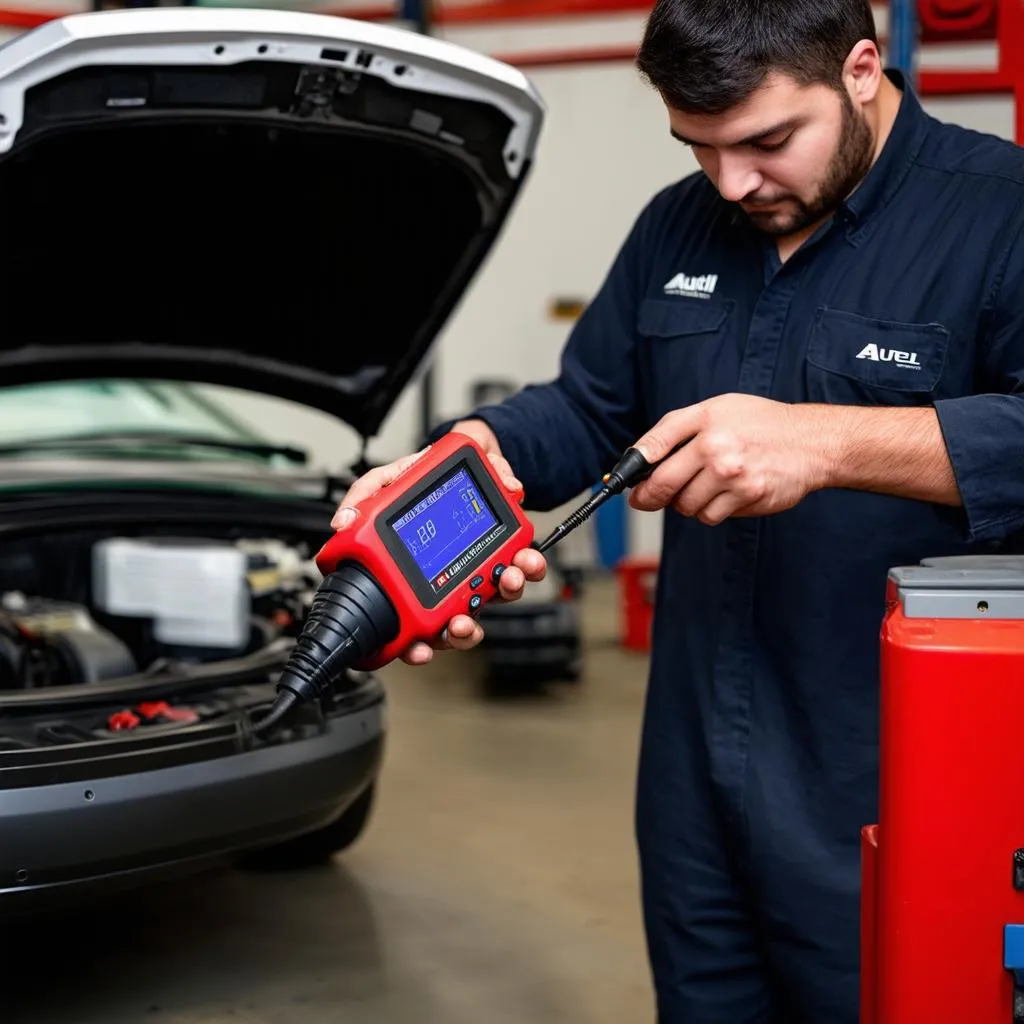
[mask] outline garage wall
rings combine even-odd
[[[636,214],[656,190],[697,169],[690,152],[669,138],[663,108],[626,61],[534,67],[527,71],[548,105],[548,118],[534,171],[512,219],[490,259],[443,334],[435,351],[438,415],[457,415],[466,409],[473,380],[498,376],[519,385],[548,379],[557,372],[559,351],[572,325],[551,319],[547,309],[554,298],[592,298]],[[439,36],[497,56],[637,44],[644,18],[632,15],[593,17],[441,28]],[[337,469],[353,461],[359,443],[347,429],[324,416],[249,395],[213,389],[242,417],[261,429],[311,449],[316,463]],[[1012,100],[984,98],[926,101],[927,108],[938,117],[1013,138]],[[369,447],[373,458],[387,459],[407,452],[418,435],[418,393],[411,387]],[[994,67],[995,47],[980,45],[926,49],[921,66]],[[655,552],[659,545],[658,517],[630,513],[630,547],[635,552]],[[26,0],[24,6],[50,7],[41,0]],[[885,31],[885,8],[879,7],[879,27]]]

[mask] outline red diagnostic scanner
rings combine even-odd
[[[333,536],[316,555],[316,565],[326,577],[346,562],[354,562],[372,575],[393,606],[399,622],[398,634],[359,668],[377,669],[402,653],[412,642],[436,640],[457,613],[473,615],[497,593],[500,576],[517,553],[532,544],[534,528],[521,508],[523,492],[507,490],[482,449],[468,436],[449,432],[391,483],[355,508],[356,520]]]
[[[298,638],[277,681],[277,694],[271,708],[252,725],[254,735],[266,735],[285,721],[295,707],[321,698],[349,668],[377,669],[402,654],[412,643],[438,640],[453,617],[463,612],[471,616],[498,593],[500,577],[518,552],[532,546],[542,553],[584,522],[606,501],[651,475],[661,462],[650,463],[637,448],[629,448],[603,480],[603,486],[535,546],[533,526],[521,510],[523,492],[507,490],[482,449],[470,437],[452,432],[433,445],[390,484],[355,508],[355,519],[331,538],[315,557],[323,577]]]

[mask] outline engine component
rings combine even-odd
[[[276,539],[238,540],[237,547],[247,555],[247,580],[252,602],[252,611],[256,619],[272,626],[277,633],[284,632],[290,635],[297,635],[312,603],[317,587],[323,578],[313,558],[302,554],[295,548]]]
[[[171,538],[113,538],[97,543],[93,550],[93,598],[97,608],[111,615],[152,619],[153,638],[159,643],[171,646],[210,648],[236,651],[246,646],[250,638],[251,600],[247,577],[247,554],[235,545],[221,542]]]
[[[86,609],[75,604],[28,597],[17,592],[9,592],[0,599],[0,684],[7,688],[27,688],[88,684],[135,673],[138,667],[129,648],[114,635],[94,622]]]
[[[92,628],[55,633],[49,643],[57,676],[72,684],[87,684],[131,674],[136,671],[136,664],[127,646],[106,630],[93,624]]]
[[[12,637],[0,633],[0,690],[20,688],[19,666],[20,662],[20,650],[18,645]]]
[[[200,720],[199,712],[190,707],[175,707],[164,701],[143,702],[132,709],[124,708],[108,716],[106,726],[109,731],[120,731],[137,728],[145,724],[192,724]]]
[[[79,535],[64,534],[23,546],[4,546],[4,579],[9,581],[6,592],[0,589],[0,691],[96,683],[170,664],[181,667],[245,657],[286,636],[298,636],[322,576],[306,543],[259,535],[229,539],[184,533],[106,536],[98,530]]]

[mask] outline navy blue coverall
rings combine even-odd
[[[893,132],[873,170],[830,222],[783,265],[774,247],[698,173],[658,193],[641,213],[601,289],[566,343],[558,379],[473,413],[493,428],[534,509],[552,508],[588,488],[664,413],[720,394],[739,391],[791,403],[936,407],[965,507],[956,509],[866,492],[819,490],[785,513],[709,526],[671,511],[666,514],[638,781],[636,822],[647,935],[661,1024],[856,1024],[858,1011],[859,830],[877,820],[878,644],[888,568],[930,556],[1008,550],[1024,519],[1024,157],[1011,143],[934,121],[897,72],[886,72],[905,91]]]

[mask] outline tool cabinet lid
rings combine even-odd
[[[889,573],[890,580],[895,586],[905,615],[910,618],[1024,619],[1024,555],[976,555],[926,558],[919,565],[895,567]]]

